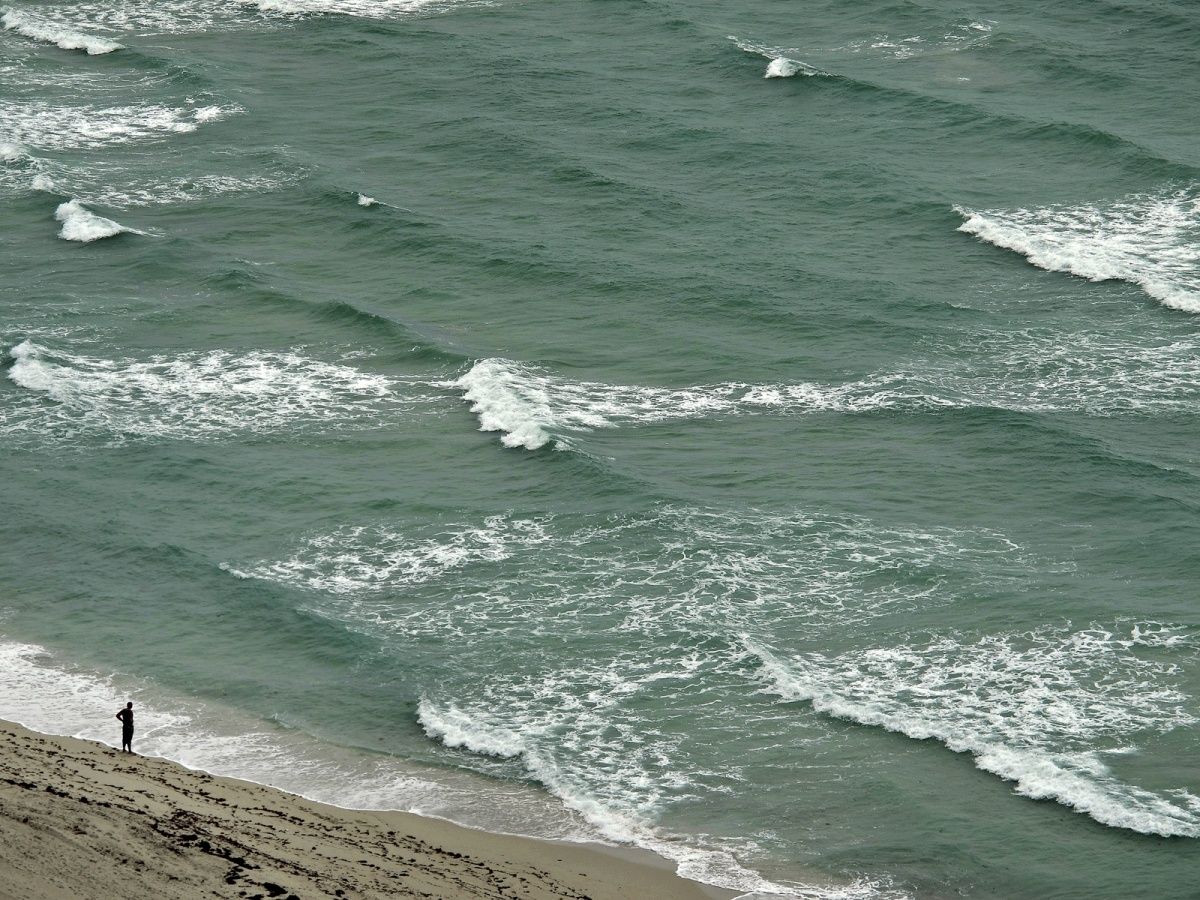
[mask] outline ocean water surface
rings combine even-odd
[[[682,874],[762,898],[1189,898],[1200,874],[1200,608],[1200,148],[1196,126],[1200,9],[1187,2],[942,3],[629,0],[93,0],[13,3],[0,9],[0,481],[0,718],[115,742],[110,715],[128,697],[139,706],[139,749],[349,806],[408,809],[507,832],[639,844],[674,860]]]

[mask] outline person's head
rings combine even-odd
[[[127,707],[125,708],[132,709],[133,705],[131,701],[129,702],[127,702]]]

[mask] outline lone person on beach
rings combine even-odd
[[[118,712],[115,717],[122,722],[122,751],[132,753],[131,747],[134,730],[134,721],[133,706],[132,702],[127,702],[126,707]]]

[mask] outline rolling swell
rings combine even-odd
[[[785,56],[789,51],[764,47],[730,36],[731,40],[743,51],[775,60],[786,60],[799,66],[794,73],[822,76],[811,80],[814,89],[838,90],[853,98],[882,99],[902,107],[921,129],[929,129],[932,120],[938,122],[940,131],[947,136],[969,129],[972,138],[987,136],[1023,149],[1025,144],[1042,145],[1055,155],[1069,159],[1083,149],[1105,168],[1119,163],[1138,176],[1168,180],[1193,180],[1200,176],[1200,166],[1194,161],[1166,157],[1131,139],[1089,124],[1065,121],[1040,121],[1009,113],[993,111],[979,103],[955,100],[920,92],[914,88],[882,83],[851,73],[821,70]]]

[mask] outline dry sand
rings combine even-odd
[[[18,900],[224,898],[440,898],[518,898],[522,900],[636,898],[679,900],[734,896],[677,877],[655,856],[588,845],[564,844],[491,834],[403,813],[351,811],[324,805],[255,784],[195,772],[165,760],[124,754],[94,742],[38,734],[0,721],[0,897]]]

